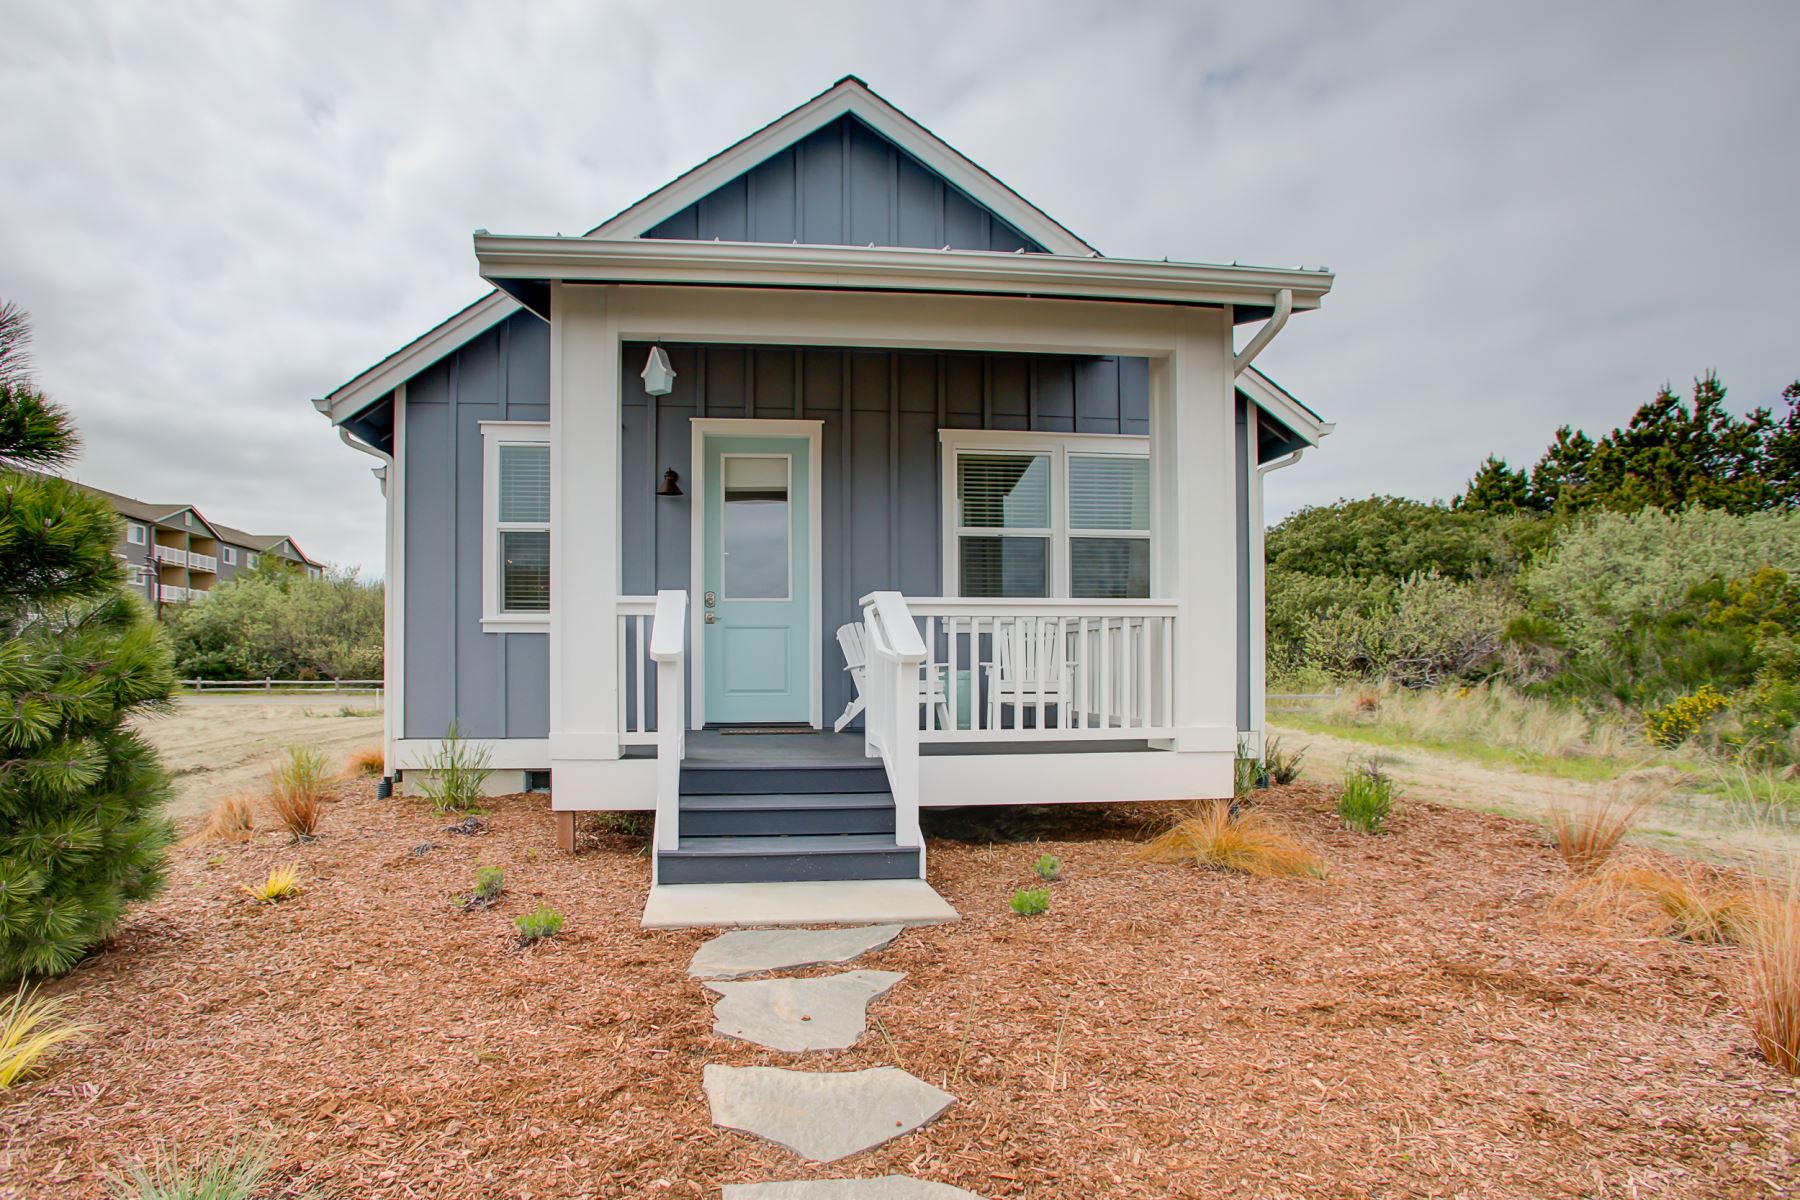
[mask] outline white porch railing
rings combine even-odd
[[[179,566],[184,566],[187,562],[187,552],[180,548],[157,544],[152,547],[153,558],[157,561]]]
[[[687,593],[681,590],[664,590],[657,593],[649,641],[649,657],[655,662],[657,719],[656,724],[656,815],[654,837],[656,850],[675,850],[679,839],[679,780],[685,748],[685,651],[687,616]]]
[[[900,592],[873,592],[862,599],[867,651],[866,677],[865,748],[883,760],[896,808],[896,842],[901,848],[919,848],[921,877],[924,870],[924,845],[919,820],[920,673],[929,652]]]
[[[657,596],[621,597],[617,603],[619,682],[620,745],[651,745],[657,742],[655,696],[649,691],[658,673],[650,654],[652,625],[661,593]]]
[[[920,740],[934,742],[1061,740],[1160,739],[1174,736],[1173,687],[1177,605],[1171,600],[1128,600],[911,598],[905,601],[927,653],[921,675],[931,702],[920,706]]]
[[[189,551],[186,555],[188,568],[216,573],[218,564],[216,556]]]

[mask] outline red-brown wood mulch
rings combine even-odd
[[[164,1140],[189,1151],[262,1135],[279,1146],[279,1194],[379,1197],[714,1197],[723,1183],[904,1172],[998,1197],[1536,1197],[1763,1196],[1800,1188],[1800,1104],[1794,1081],[1756,1058],[1739,1016],[1740,954],[1573,930],[1545,915],[1566,875],[1531,825],[1418,804],[1377,839],[1339,829],[1324,790],[1296,785],[1264,801],[1327,857],[1327,882],[1259,880],[1134,860],[1145,825],[1168,816],[1146,806],[1063,813],[1040,829],[1044,842],[931,841],[930,880],[965,916],[955,925],[913,930],[860,965],[907,971],[858,1049],[797,1060],[712,1036],[708,996],[683,971],[705,931],[647,933],[636,927],[649,877],[639,841],[590,832],[578,858],[558,856],[542,796],[494,801],[487,834],[460,837],[418,800],[375,801],[372,786],[352,785],[328,812],[320,841],[292,847],[270,832],[249,844],[178,849],[166,893],[134,913],[115,941],[51,990],[72,996],[97,1033],[0,1101],[0,1196],[103,1196],[105,1175]],[[808,1166],[780,1148],[710,1126],[699,1082],[706,1062],[847,1070],[895,1062],[960,1099],[929,1129],[829,1167]],[[1066,864],[1048,915],[1021,920],[1005,904],[1044,850]],[[281,905],[256,906],[239,886],[290,860],[302,864],[305,894]],[[562,937],[526,951],[513,945],[511,918],[543,901],[568,917]],[[509,892],[494,908],[462,913],[449,902],[486,863],[505,866]]]

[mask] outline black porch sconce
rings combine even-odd
[[[666,469],[663,475],[662,481],[655,494],[660,497],[679,497],[685,495],[678,483],[679,478],[678,473],[672,469]]]

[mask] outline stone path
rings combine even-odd
[[[867,1031],[867,1006],[905,979],[904,973],[860,969],[814,979],[776,978],[735,983],[742,977],[817,965],[845,963],[892,943],[903,927],[884,925],[830,930],[781,929],[731,931],[700,946],[687,971],[720,997],[714,1009],[714,1032],[791,1054],[849,1048]],[[956,1098],[897,1067],[830,1072],[707,1064],[702,1079],[714,1124],[766,1139],[815,1162],[832,1162],[902,1137],[938,1118]],[[880,1178],[801,1181],[726,1186],[725,1200],[982,1200],[966,1190],[892,1174]]]
[[[904,973],[863,970],[815,979],[776,979],[741,982],[710,982],[704,985],[722,996],[714,1007],[714,1032],[771,1049],[790,1053],[851,1048],[867,1029],[866,1006],[904,979]]]

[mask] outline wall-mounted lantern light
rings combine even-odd
[[[641,374],[647,394],[651,396],[662,396],[671,393],[676,374],[664,349],[659,346],[653,346]]]
[[[684,494],[678,483],[678,473],[672,469],[666,469],[663,475],[662,482],[655,494],[660,497],[679,497]]]

